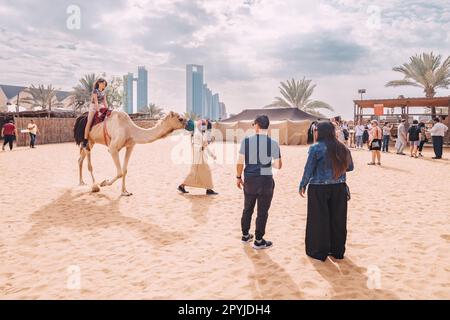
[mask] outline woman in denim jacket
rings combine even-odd
[[[317,143],[310,147],[307,161],[299,188],[300,195],[304,198],[308,184],[308,201],[306,235],[305,243],[307,256],[320,260],[325,261],[329,255],[337,259],[343,259],[345,251],[347,215],[347,202],[350,197],[346,183],[346,172],[354,170],[351,154],[347,147],[336,139],[335,128],[330,122],[320,122],[317,126]]]

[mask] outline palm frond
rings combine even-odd
[[[328,109],[333,108],[327,104],[323,102],[317,101],[312,101],[310,99],[314,92],[316,85],[312,84],[312,80],[306,79],[305,77],[301,80],[297,82],[294,78],[285,82],[281,82],[279,87],[280,91],[281,97],[275,97],[274,101],[265,108],[280,107],[287,107],[298,108],[302,110],[308,107],[308,109],[313,110],[316,108],[323,108]]]

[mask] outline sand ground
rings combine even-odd
[[[353,197],[349,205],[347,256],[343,262],[315,262],[304,254],[306,201],[298,196],[297,189],[307,154],[307,147],[283,146],[284,168],[275,175],[276,189],[268,223],[266,238],[274,242],[274,247],[266,251],[257,252],[240,242],[240,218],[244,195],[236,188],[234,164],[212,164],[213,176],[219,196],[207,198],[201,190],[191,190],[191,194],[184,196],[177,193],[176,187],[188,171],[188,164],[175,164],[172,159],[179,142],[169,137],[151,144],[137,146],[130,162],[128,177],[128,189],[135,194],[129,198],[120,198],[120,183],[92,194],[88,186],[78,186],[77,160],[78,150],[74,144],[43,145],[34,150],[22,148],[0,154],[0,298],[5,299],[329,299],[450,299],[450,165],[448,150],[444,160],[431,161],[431,152],[427,150],[425,160],[390,154],[382,156],[383,167],[368,167],[369,151],[352,151],[356,168],[347,178]],[[102,180],[116,174],[106,147],[96,146],[93,152],[93,161],[97,179]],[[219,152],[224,145],[219,143],[214,148]],[[86,183],[90,180],[85,171]]]

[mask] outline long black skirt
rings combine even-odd
[[[320,260],[325,261],[330,255],[338,259],[342,259],[344,255],[347,232],[347,192],[345,182],[340,184],[318,185],[309,185],[308,190],[308,202],[306,236],[305,242],[306,248],[306,254],[311,257]]]

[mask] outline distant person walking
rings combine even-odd
[[[9,122],[3,125],[1,132],[1,136],[5,137],[4,138],[4,142],[2,148],[3,151],[5,151],[5,146],[8,144],[11,151],[13,150],[13,143],[17,135],[17,130],[12,119]]]
[[[407,138],[408,142],[409,140],[410,148],[410,156],[416,158],[418,158],[417,151],[418,151],[418,147],[420,143],[420,130],[418,127],[418,121],[414,119],[412,126],[408,129]]]
[[[368,149],[370,150],[369,142],[370,140],[370,135],[369,130],[370,130],[368,125],[367,123],[364,127],[363,136],[363,145],[367,145]]]
[[[434,124],[431,130],[430,129],[432,139],[435,156],[433,159],[442,159],[443,151],[443,143],[444,137],[447,131],[448,131],[448,127],[442,123],[441,123],[439,118],[437,116],[434,120]]]
[[[389,152],[389,146],[391,134],[392,126],[387,122],[385,122],[383,128],[383,139],[382,152]]]
[[[403,119],[399,121],[399,125],[397,131],[397,139],[396,146],[397,154],[401,155],[405,155],[405,153],[403,151],[407,144],[407,131],[405,125],[406,121],[407,120]]]
[[[425,124],[424,122],[420,122],[418,126],[418,129],[420,133],[420,141],[418,149],[418,153],[419,157],[423,157],[422,151],[423,151],[424,144],[428,142],[426,125]]]
[[[31,119],[29,124],[28,124],[27,128],[29,132],[30,138],[30,148],[35,148],[36,136],[39,132],[38,128],[33,119]]]
[[[352,122],[348,124],[349,140],[349,145],[347,145],[351,148],[355,148],[355,127],[354,122]]]
[[[244,190],[244,207],[241,220],[242,238],[242,242],[251,242],[254,236],[248,232],[251,226],[252,216],[257,202],[257,212],[255,236],[256,238],[253,244],[253,249],[264,249],[269,248],[273,245],[272,242],[264,239],[265,231],[268,218],[268,212],[272,201],[275,184],[272,172],[272,168],[281,169],[282,165],[281,154],[279,144],[274,140],[267,136],[267,132],[270,122],[268,116],[262,115],[256,118],[253,124],[256,134],[245,138],[242,142],[240,148],[238,161],[236,169],[237,173],[237,187]],[[244,180],[241,178],[244,170]]]
[[[313,145],[309,148],[308,157],[299,187],[300,196],[304,198],[308,186],[307,220],[305,242],[307,255],[315,259],[325,261],[329,255],[337,259],[344,259],[347,230],[347,202],[350,196],[346,183],[346,171],[353,171],[353,163],[351,154],[345,145],[337,140],[334,126],[328,122],[322,122],[318,123],[317,137],[318,143]]]
[[[382,130],[378,125],[378,120],[374,120],[370,123],[372,124],[372,128],[370,132],[369,149],[371,150],[372,154],[372,161],[367,164],[369,165],[381,165],[381,157],[382,137]]]
[[[363,137],[365,129],[365,127],[361,122],[360,120],[359,120],[355,128],[355,135],[356,145],[356,149],[362,149],[363,147],[364,142],[363,141]]]
[[[349,131],[349,127],[347,122],[345,121],[343,122],[342,123],[342,131],[344,138],[344,143],[348,148],[349,144],[349,135],[350,137]]]
[[[190,193],[184,188],[187,186],[206,189],[206,195],[218,195],[213,189],[212,173],[208,164],[206,154],[210,155],[215,161],[216,157],[215,154],[211,152],[208,146],[207,138],[205,133],[206,125],[203,125],[203,120],[198,120],[193,136],[191,140],[192,144],[193,160],[190,171],[188,175],[183,182],[183,183],[178,186],[178,191],[184,194]]]

